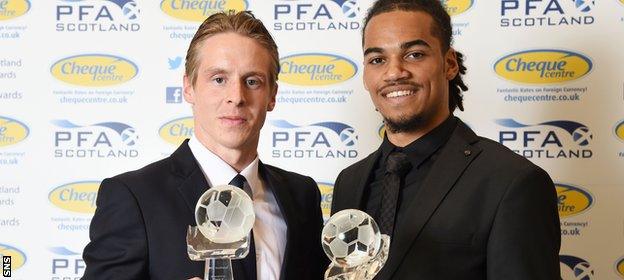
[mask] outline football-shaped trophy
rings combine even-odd
[[[190,226],[187,233],[187,251],[191,260],[206,261],[204,280],[232,280],[231,259],[243,259],[249,252],[250,241],[249,234],[255,221],[255,216],[252,199],[241,189],[230,185],[214,186],[206,191],[199,199],[196,205],[195,212],[196,227]]]
[[[327,270],[325,274],[325,279],[338,280],[350,280],[361,279],[366,280],[371,279],[381,270],[387,259],[390,239],[388,235],[381,234],[379,228],[373,218],[366,213],[362,211],[354,209],[346,209],[334,214],[327,222],[322,231],[322,246],[326,254],[332,262]]]

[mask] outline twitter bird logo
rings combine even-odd
[[[182,60],[182,57],[178,56],[174,58],[168,58],[169,68],[170,70],[174,70],[178,68],[181,64]]]

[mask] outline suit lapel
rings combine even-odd
[[[364,191],[369,182],[374,170],[373,169],[378,158],[381,155],[380,148],[366,158],[362,163],[362,169],[358,168],[358,173],[363,175],[361,176],[356,176],[349,178],[342,178],[343,182],[339,183],[343,186],[340,190],[342,193],[333,197],[344,198],[340,201],[337,201],[333,206],[338,209],[332,209],[332,214],[345,209],[361,209],[363,196]],[[354,185],[354,189],[347,188]]]
[[[376,279],[391,279],[407,253],[410,249],[411,245],[416,239],[431,216],[453,186],[462,173],[481,151],[479,148],[469,145],[478,140],[477,136],[460,121],[457,127],[448,141],[442,149],[414,200],[405,205],[409,217],[399,217],[397,220],[397,231],[391,243],[389,257],[384,267]]]
[[[208,184],[204,175],[196,161],[188,145],[188,140],[185,140],[175,152],[171,156],[173,162],[171,170],[177,177],[181,178],[182,182],[178,187],[178,191],[184,200],[191,214],[194,215],[195,207],[199,198],[208,188]]]
[[[188,215],[191,215],[193,221],[195,221],[194,216],[196,204],[200,197],[209,187],[204,174],[199,166],[188,145],[188,138],[180,146],[171,156],[173,163],[171,167],[171,172],[182,180],[177,189],[183,199],[189,210]],[[235,278],[237,279],[244,278],[246,272],[241,262],[234,260],[232,262],[232,270]]]
[[[293,204],[295,200],[292,193],[288,188],[289,183],[286,178],[268,168],[260,161],[259,170],[260,174],[266,184],[266,187],[272,190],[284,219],[287,226],[287,237],[284,255],[281,268],[280,279],[292,279],[296,273],[290,271],[297,267],[288,263],[298,260],[298,254],[295,246],[297,243],[296,237],[300,236],[299,232],[301,229],[300,222],[297,217],[296,209]],[[298,264],[302,266],[306,264]]]

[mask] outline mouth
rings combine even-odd
[[[395,98],[408,96],[416,94],[416,91],[414,90],[396,90],[386,93],[385,96],[387,98]]]
[[[246,118],[239,116],[224,116],[219,118],[221,121],[227,125],[240,125],[246,122]]]

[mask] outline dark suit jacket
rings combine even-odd
[[[178,280],[204,276],[204,262],[191,261],[186,253],[186,233],[189,225],[195,225],[194,214],[195,205],[201,194],[207,190],[207,182],[188,145],[185,141],[171,156],[140,169],[103,180],[98,192],[97,208],[90,227],[90,242],[83,251],[86,268],[83,279],[155,279]],[[316,184],[311,178],[260,163],[259,172],[267,186],[273,190],[287,226],[287,239],[280,279],[320,279],[325,267],[325,258],[320,243],[320,233],[323,221],[320,206],[320,194]],[[234,279],[249,279],[239,261],[233,260]]]
[[[547,173],[535,165],[496,142],[478,136],[460,120],[458,125],[439,154],[417,195],[404,205],[407,215],[397,217],[394,236],[391,241],[389,257],[376,279],[402,279],[419,280],[452,279],[539,280],[543,279],[560,280],[558,255],[560,244],[560,227],[554,185]],[[380,151],[378,150],[366,158],[343,170],[337,178],[334,188],[332,213],[349,208],[362,208],[362,194],[371,177],[361,175],[372,173]]]

